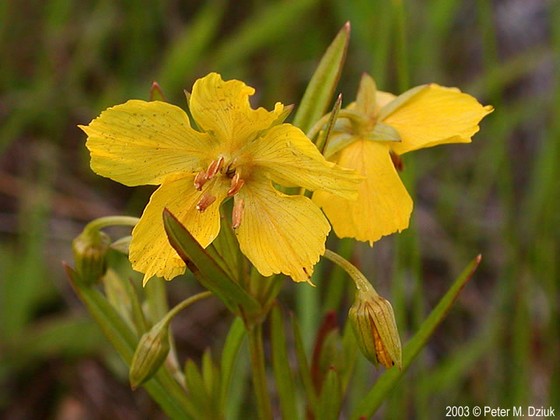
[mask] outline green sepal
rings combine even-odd
[[[384,142],[400,142],[401,139],[399,132],[391,126],[379,121],[375,125],[373,131],[367,134],[364,138],[371,141]]]
[[[109,236],[97,229],[86,229],[72,241],[72,249],[76,266],[76,270],[80,275],[80,279],[84,280],[84,285],[92,285],[98,282],[105,272],[107,267],[106,260],[106,255],[109,249],[111,241]]]
[[[153,81],[150,90],[150,101],[159,101],[166,102],[166,100],[165,96],[161,87],[157,81]]]
[[[364,115],[369,116],[373,116],[377,113],[378,109],[377,100],[377,86],[374,79],[366,73],[364,73],[361,78],[359,86],[355,103],[355,107],[358,112]]]
[[[382,121],[403,106],[417,95],[428,89],[430,85],[421,85],[408,90],[400,95],[386,105],[380,109],[378,116],[378,120]]]
[[[219,297],[232,313],[242,317],[248,326],[257,321],[261,314],[260,304],[226,273],[221,266],[211,255],[208,251],[204,249],[190,233],[166,208],[163,213],[164,227],[171,245],[185,262],[187,266],[202,285]]]
[[[346,56],[350,34],[350,24],[348,21],[339,32],[321,59],[319,64],[308,85],[294,118],[293,124],[297,126],[306,132],[325,114],[330,104],[339,79]]]
[[[131,243],[132,236],[128,235],[118,239],[111,243],[110,248],[123,254],[128,255],[129,251],[130,241]]]

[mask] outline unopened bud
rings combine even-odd
[[[349,318],[358,344],[365,357],[376,365],[379,363],[388,368],[396,365],[400,370],[402,367],[402,355],[401,344],[392,307],[388,300],[368,290],[368,291],[357,291],[356,299],[349,311]]]
[[[77,272],[80,276],[84,285],[90,285],[96,282],[105,274],[106,268],[106,254],[110,246],[111,241],[108,235],[98,230],[84,230],[80,235],[73,240],[72,247],[75,263],[75,267]]]
[[[138,344],[132,359],[129,374],[130,385],[133,390],[151,378],[159,369],[165,360],[170,350],[169,335],[169,326],[167,322],[162,321],[153,326],[152,329],[143,334]]]

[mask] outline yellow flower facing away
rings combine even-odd
[[[340,112],[325,151],[326,158],[344,167],[353,169],[366,177],[359,187],[357,200],[348,200],[325,191],[314,192],[313,200],[321,206],[339,237],[349,237],[372,244],[383,236],[408,228],[413,203],[395,168],[394,158],[410,151],[447,143],[468,143],[479,128],[478,124],[484,116],[493,111],[492,106],[482,106],[475,98],[456,89],[432,84],[418,86],[397,97],[389,93],[377,91],[375,81],[366,73],[361,80],[356,100]]]
[[[263,276],[282,272],[297,281],[308,281],[314,266],[324,252],[324,245],[330,226],[320,209],[307,196],[282,194],[274,185],[302,187],[311,191],[320,190],[345,199],[355,199],[357,186],[361,181],[361,177],[326,160],[300,129],[283,121],[291,110],[278,102],[272,111],[261,108],[253,109],[248,100],[255,90],[238,80],[223,81],[220,75],[211,73],[195,82],[187,104],[198,129],[193,128],[187,115],[181,108],[164,102],[133,100],[106,110],[88,125],[79,127],[89,136],[86,145],[91,154],[91,167],[97,173],[129,186],[144,185],[160,185],[151,198],[132,234],[129,257],[134,269],[144,273],[144,284],[154,275],[170,279],[185,272],[185,264],[169,244],[163,227],[162,212],[167,207],[205,248],[220,232],[220,204],[229,198],[233,199],[232,222],[242,251]]]

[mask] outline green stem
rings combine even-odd
[[[344,270],[351,278],[354,282],[357,290],[363,292],[374,293],[375,295],[379,295],[375,290],[371,284],[367,279],[360,271],[360,270],[344,258],[336,253],[328,249],[326,249],[323,256],[329,260],[336,264]]]
[[[213,295],[213,293],[209,291],[205,291],[192,296],[184,300],[178,304],[169,311],[161,322],[165,322],[168,325],[171,321],[178,313],[192,304],[204,299]]]
[[[260,323],[256,324],[248,331],[253,379],[253,386],[256,398],[259,416],[257,417],[262,420],[273,419],[272,412],[268,391],[267,393],[265,364],[263,343],[262,340],[262,324]]]
[[[192,304],[204,299],[213,295],[210,291],[205,291],[192,296],[184,300],[171,309],[160,322],[164,324],[166,328],[167,328],[172,319],[181,311]],[[172,345],[171,353],[171,357],[168,357],[167,362],[167,366],[175,379],[180,383],[183,388],[186,388],[185,380],[176,355],[174,345]]]
[[[85,226],[84,231],[97,231],[103,228],[111,226],[134,226],[139,222],[139,218],[127,216],[108,216],[96,219],[89,223]]]

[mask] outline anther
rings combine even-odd
[[[224,163],[224,159],[222,155],[216,160],[212,161],[208,167],[207,172],[207,179],[211,179],[219,172],[222,167]]]
[[[227,192],[227,196],[230,197],[238,193],[243,186],[244,184],[244,180],[240,178],[239,173],[235,173],[235,174],[231,180],[230,188]]]
[[[208,179],[208,177],[206,171],[201,171],[195,176],[194,181],[194,185],[196,189],[200,191]]]
[[[210,205],[216,201],[216,197],[207,192],[203,194],[196,206],[196,209],[200,212],[204,212]]]
[[[234,200],[234,203],[232,211],[232,225],[233,229],[237,229],[240,226],[244,209],[244,200],[241,198],[236,197]]]

